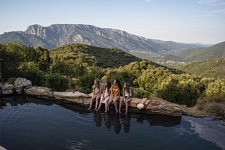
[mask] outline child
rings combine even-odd
[[[100,99],[101,94],[100,85],[100,81],[98,80],[94,80],[94,85],[92,87],[92,97],[90,101],[90,105],[88,109],[89,110],[91,110],[94,99],[96,102],[95,111],[97,108],[99,99]]]
[[[116,78],[113,82],[113,84],[110,89],[110,97],[109,101],[107,105],[107,111],[109,111],[109,106],[112,101],[114,104],[115,109],[116,113],[118,113],[117,100],[121,99],[120,98],[121,90],[121,85],[119,80],[117,79]]]
[[[97,110],[99,110],[101,107],[102,103],[106,104],[105,105],[105,112],[107,112],[107,106],[110,96],[110,89],[111,85],[110,81],[106,81],[108,82],[105,82],[104,86],[102,91],[103,91],[101,95],[101,98],[100,103]]]
[[[124,86],[122,91],[123,97],[124,98],[120,101],[119,108],[119,113],[121,113],[121,106],[123,101],[125,104],[126,110],[125,114],[127,115],[128,111],[128,102],[132,101],[131,100],[132,92],[130,88],[128,83],[126,82],[125,81]]]

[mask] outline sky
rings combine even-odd
[[[152,39],[181,42],[186,43],[193,43],[214,44],[225,41],[225,0],[0,0],[0,34],[11,31],[24,31],[29,25],[38,24],[46,27],[52,24],[87,24],[105,28],[112,28],[126,31],[129,33]]]

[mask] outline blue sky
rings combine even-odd
[[[148,38],[181,42],[190,43],[198,43],[213,44],[225,41],[225,0],[0,0],[0,34],[10,31],[24,31],[30,24],[39,24],[43,26],[48,26],[52,24],[89,24],[106,28],[114,28],[127,31],[127,32]]]

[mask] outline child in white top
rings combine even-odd
[[[104,86],[102,91],[103,91],[101,95],[101,98],[100,103],[97,110],[99,110],[101,107],[103,102],[105,105],[105,112],[107,112],[107,106],[110,96],[110,89],[111,85],[110,81],[106,81],[108,82],[105,82]]]
[[[126,82],[125,81],[124,86],[122,92],[123,96],[123,100],[122,98],[119,105],[119,113],[121,113],[121,110],[122,102],[126,103],[125,104],[126,110],[125,114],[129,113],[128,112],[128,102],[132,101],[131,100],[132,93],[131,88],[130,88],[128,83]]]
[[[95,111],[97,108],[99,99],[100,99],[101,94],[100,85],[100,81],[98,80],[94,80],[94,85],[92,87],[92,97],[90,101],[90,105],[88,109],[89,110],[93,109],[92,108],[93,101],[95,100],[96,102]]]

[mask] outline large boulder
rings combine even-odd
[[[157,97],[154,97],[150,99],[149,103],[146,108],[146,113],[149,114],[160,114],[172,116],[181,116],[182,114],[182,107],[180,105],[172,103]]]
[[[34,86],[33,87],[25,89],[24,88],[24,92],[28,95],[35,96],[42,96],[49,97],[53,97],[53,92],[51,91],[52,90],[46,87]]]
[[[15,91],[19,94],[23,93],[23,91],[25,88],[29,88],[32,87],[32,82],[31,81],[24,78],[17,78],[14,83]]]
[[[14,93],[14,88],[13,84],[6,83],[1,86],[1,90],[3,95],[12,94]]]

